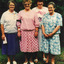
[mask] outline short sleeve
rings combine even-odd
[[[40,25],[44,25],[45,17],[44,15],[42,19],[42,20],[40,24]]]
[[[21,21],[20,23],[21,19],[21,12],[20,12],[16,15],[18,15],[17,20],[17,24],[16,22],[17,27],[20,27],[21,25]]]
[[[36,11],[36,7],[32,8],[32,10],[36,12],[35,9]]]
[[[19,12],[18,15],[18,19],[16,20],[21,20],[21,12]]]
[[[62,26],[62,18],[61,14],[58,14],[57,17],[57,23],[56,21],[57,25],[58,26]]]
[[[34,16],[35,22],[35,27],[39,27],[39,22],[37,14],[35,12],[35,18]]]
[[[4,24],[4,20],[5,22],[4,18],[4,14],[2,14],[1,19],[1,24]]]
[[[45,9],[46,13],[49,13],[48,8]]]

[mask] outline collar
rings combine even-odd
[[[14,12],[13,10],[12,14],[16,14],[15,10]],[[8,13],[12,13],[8,10],[7,11]]]

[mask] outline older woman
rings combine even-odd
[[[42,22],[42,31],[44,36],[42,38],[43,41],[42,42],[44,43],[43,47],[43,51],[44,53],[48,53],[50,52],[52,55],[51,64],[55,64],[55,60],[54,59],[55,55],[60,55],[61,53],[60,44],[60,40],[59,36],[60,32],[60,26],[62,26],[62,18],[61,14],[58,13],[54,11],[55,9],[55,3],[54,2],[50,2],[48,5],[48,7],[49,13],[45,14],[43,19]],[[47,63],[48,64],[49,60],[49,53],[47,56],[46,64]]]
[[[39,21],[40,24],[39,25],[39,30],[38,37],[39,47],[39,51],[42,51],[40,52],[44,51],[42,49],[43,42],[42,41],[42,35],[41,24],[40,26],[42,19],[44,15],[44,14],[48,13],[48,8],[44,6],[44,0],[37,0],[37,7],[35,7],[31,10],[33,10],[37,13]],[[45,61],[46,60],[45,55],[43,52],[43,59]],[[39,60],[37,59],[33,60],[36,62]]]
[[[23,21],[21,23],[19,22],[17,23],[18,29],[18,37],[20,37],[21,35],[20,48],[21,52],[24,52],[25,54],[25,60],[24,64],[27,64],[28,62],[27,58],[28,56],[27,57],[28,53],[27,55],[28,51],[30,54],[28,55],[31,55],[30,62],[30,64],[34,64],[32,61],[32,53],[37,52],[38,52],[38,41],[37,37],[38,35],[38,31],[39,23],[38,18],[35,12],[30,9],[32,2],[31,0],[23,0],[23,4],[25,9],[19,12],[18,15],[18,20],[19,20]],[[36,37],[36,38],[35,39],[35,37]]]
[[[10,61],[10,55],[13,55],[13,64],[17,64],[17,63],[14,58],[14,55],[17,55],[15,54],[19,52],[19,45],[17,37],[17,27],[16,27],[17,13],[14,11],[15,7],[15,2],[14,1],[10,1],[8,2],[9,6],[9,9],[2,14],[1,20],[1,24],[2,38],[3,41],[2,46],[2,54],[4,54],[8,56],[8,60],[7,64],[11,64]]]

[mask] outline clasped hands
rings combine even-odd
[[[46,38],[51,37],[52,37],[54,33],[53,32],[49,34],[43,33]]]

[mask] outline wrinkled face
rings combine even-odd
[[[53,13],[55,9],[53,5],[48,5],[48,10],[51,15]]]
[[[9,10],[14,10],[15,8],[15,4],[11,2],[10,2],[9,6]]]
[[[37,2],[37,6],[40,10],[43,6],[43,2]]]
[[[31,6],[31,3],[29,2],[25,2],[25,3],[24,5],[25,9],[29,10]]]

